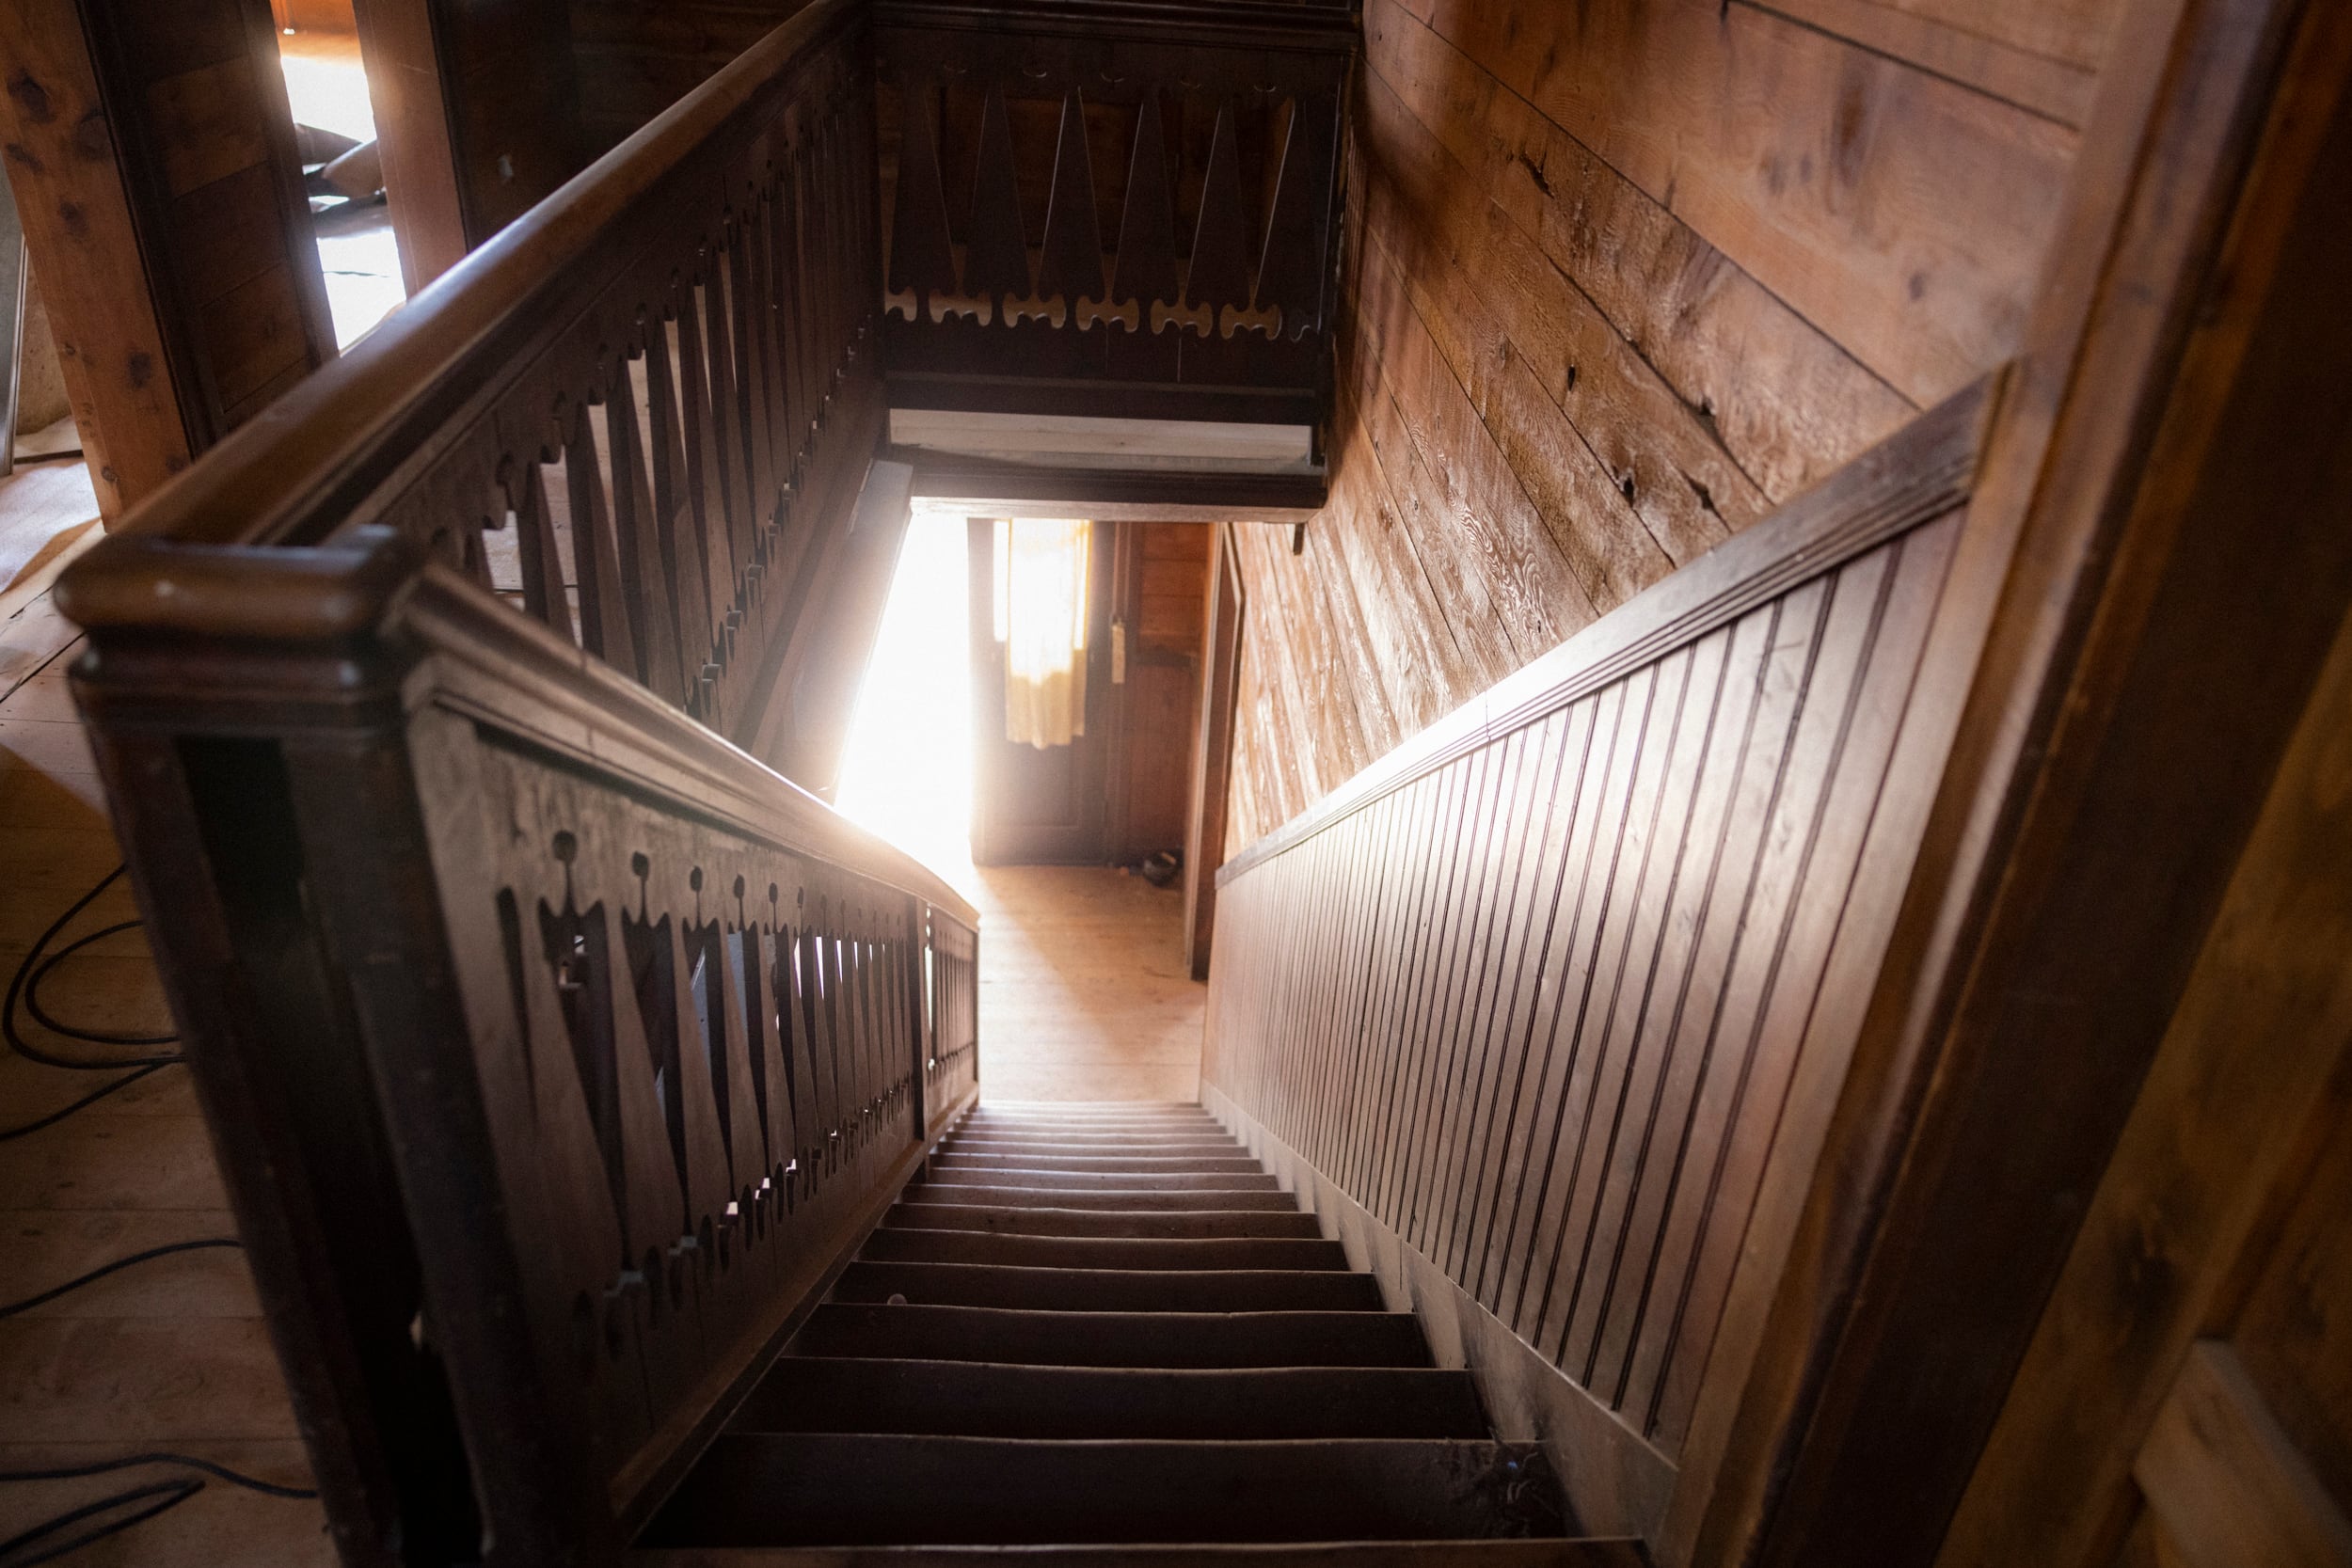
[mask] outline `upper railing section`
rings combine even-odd
[[[802,603],[824,572],[882,427],[882,393],[874,346],[879,234],[866,8],[850,0],[818,0],[414,298],[337,363],[305,382],[135,515],[127,532],[181,544],[316,546],[370,524],[385,525],[724,735],[748,737],[778,687]],[[125,555],[97,567],[81,598],[95,610],[100,580],[151,599]]]
[[[893,406],[976,411],[1319,424],[1328,393],[1329,337],[1340,234],[1339,140],[1359,29],[1350,6],[1308,0],[878,0],[875,46],[890,221],[885,339]]]

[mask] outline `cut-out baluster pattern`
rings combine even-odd
[[[1343,8],[1300,5],[1222,18],[1215,34],[1175,16],[1127,19],[1119,37],[1084,36],[1066,24],[930,4],[903,8],[886,2],[877,8],[877,70],[892,87],[880,108],[897,145],[887,264],[878,276],[894,397],[934,407],[1022,405],[1021,382],[1051,383],[1042,404],[1068,408],[1073,384],[1104,383],[1103,413],[1231,419],[1237,396],[1271,422],[1319,422],[1331,382],[1326,304],[1338,277],[1335,153],[1355,37]]]
[[[643,243],[612,275],[572,280],[555,326],[480,372],[484,384],[446,439],[381,515],[532,618],[726,735],[747,744],[772,717],[789,676],[771,656],[789,633],[787,617],[812,598],[796,575],[833,558],[808,546],[845,530],[882,414],[872,223],[875,176],[868,43],[858,26],[843,24],[824,46],[798,56],[737,123],[638,196],[628,222]],[[858,412],[846,427],[827,411],[846,394]]]

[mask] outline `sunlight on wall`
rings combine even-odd
[[[872,657],[853,712],[835,794],[841,811],[912,853],[959,888],[970,891],[974,879],[968,851],[972,789],[967,628],[968,592],[966,526],[963,517],[918,512],[911,520]]]

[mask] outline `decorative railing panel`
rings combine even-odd
[[[197,547],[132,540],[93,557],[69,595],[94,645],[75,674],[155,943],[277,1331],[310,1348],[288,1364],[347,1557],[387,1562],[422,1537],[462,1561],[482,1528],[529,1560],[600,1560],[617,1551],[975,1091],[976,914],[955,892],[662,703],[381,529],[312,549]]]
[[[882,431],[872,88],[863,6],[820,0],[482,248],[151,500],[64,580],[60,602],[90,633],[74,682],[342,1553],[349,1562],[611,1562],[977,1089],[977,914],[952,889],[728,744],[771,741]]]
[[[1537,661],[1233,862],[1221,877],[1204,1081],[1423,1257],[1603,1409],[1633,1447],[1613,1454],[1613,1473],[1670,1465],[1688,1429],[1758,1187],[1959,532],[1985,397],[1980,388],[1933,413],[1817,492]]]
[[[461,262],[320,376],[283,398],[267,420],[140,514],[134,528],[187,541],[315,546],[368,525],[389,526],[563,636],[728,736],[752,743],[798,647],[802,608],[825,580],[884,420],[872,283],[880,264],[869,44],[861,6],[818,0],[676,106]]]
[[[1328,386],[1330,314],[1337,279],[1340,135],[1357,23],[1345,5],[1080,0],[1071,4],[977,4],[963,0],[882,0],[875,43],[889,159],[888,357],[894,406],[1318,423]]]

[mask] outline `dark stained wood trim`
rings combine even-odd
[[[1969,493],[2004,373],[1995,372],[1926,413],[1820,485],[1645,592],[1424,730],[1325,797],[1313,808],[1248,847],[1219,870],[1219,886],[1364,806],[1714,630],[1800,583],[1960,505]]]
[[[2277,1194],[2308,1187],[2312,1152],[2352,1101],[2352,791],[2345,790],[2344,715],[2352,712],[2352,616],[2347,617],[2309,705],[2126,1126],[1937,1560],[1948,1568],[1987,1568],[2029,1557],[2058,1568],[2092,1568],[2110,1560],[2109,1527],[2131,1511],[2135,1457],[2191,1345],[2240,1308],[2249,1256],[2277,1224]],[[2119,1270],[2116,1259],[2142,1258],[2148,1265]]]
[[[2302,184],[2341,85],[2338,66],[2278,97],[2287,40],[2299,17],[2344,24],[2341,9],[2279,0],[2147,1],[2126,13],[2026,350],[1988,446],[1986,470],[1874,839],[1912,869],[1900,898],[1848,911],[1853,939],[1835,1012],[1864,1011],[1833,1117],[1786,1131],[1757,1228],[1792,1239],[1778,1279],[1754,1275],[1732,1315],[1767,1325],[1746,1368],[1725,1368],[1696,1440],[1695,1484],[1661,1545],[1665,1560],[1896,1565],[1930,1560],[1991,1427],[2178,992],[2338,613],[2352,553],[2328,512],[2344,480],[2315,454],[2340,451],[2344,347],[2321,257],[2343,226],[2344,177]],[[2261,164],[2253,153],[2274,113],[2280,130]]]
[[[1219,525],[1212,540],[1205,603],[1200,716],[1196,728],[1184,867],[1184,936],[1186,967],[1195,980],[1206,980],[1210,967],[1218,869],[1223,861],[1228,816],[1241,654],[1246,618],[1245,591],[1232,545],[1232,524]]]

